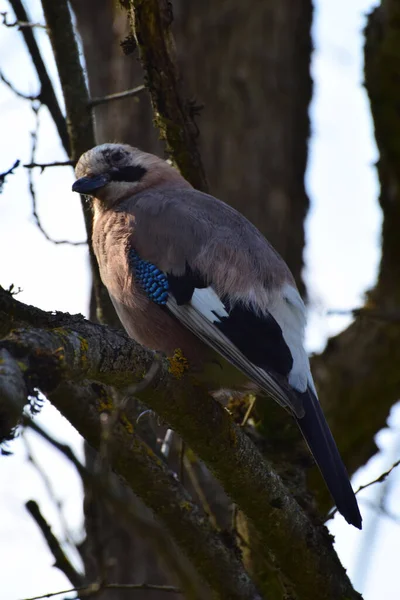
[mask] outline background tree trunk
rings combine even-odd
[[[250,9],[238,0],[194,1],[174,0],[174,30],[178,56],[187,99],[204,106],[199,121],[201,151],[211,192],[243,212],[268,238],[290,265],[300,288],[304,292],[301,274],[303,264],[304,220],[309,205],[304,186],[309,130],[308,106],[311,96],[310,62],[312,9],[310,0],[302,0],[294,5],[290,0],[257,2]],[[136,52],[123,54],[121,44],[128,34],[126,13],[110,0],[71,0],[85,55],[91,97],[97,97],[131,88],[143,82],[144,77]],[[123,526],[119,526],[105,508],[87,497],[85,503],[87,539],[83,548],[89,578],[96,578],[98,566],[92,558],[100,530],[105,560],[109,565],[109,577],[121,582],[146,580],[173,583],[144,541]],[[122,141],[162,155],[163,150],[152,122],[152,113],[147,92],[137,98],[123,100],[95,107],[96,142]],[[222,527],[228,528],[230,520],[230,502],[212,478],[198,465],[197,473],[213,513]],[[108,600],[122,598],[123,592],[109,590],[100,596]],[[143,598],[154,600],[161,595],[156,592],[143,592]]]

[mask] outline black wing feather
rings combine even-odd
[[[293,359],[290,351],[282,335],[282,329],[271,314],[257,314],[249,307],[237,303],[231,309],[227,300],[224,303],[229,313],[229,317],[222,317],[214,324],[221,332],[225,334],[252,363],[266,370],[285,376],[289,374],[293,365]]]

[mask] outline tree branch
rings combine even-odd
[[[71,166],[75,166],[76,162],[76,161],[69,160],[67,161],[55,161],[51,163],[39,163],[33,162],[22,165],[27,169],[40,168],[42,172],[47,168],[52,167]]]
[[[24,100],[28,100],[32,102],[37,101],[39,101],[39,94],[33,95],[26,94],[22,92],[21,92],[6,78],[4,74],[0,71],[0,78],[3,83],[18,97]]]
[[[67,0],[58,0],[55,4],[54,0],[42,0],[42,5],[48,29],[63,92],[66,108],[68,132],[70,140],[71,150],[69,154],[71,160],[77,161],[82,153],[96,145],[92,117],[89,107],[89,97],[79,56],[79,52]],[[119,326],[119,322],[107,292],[101,281],[98,265],[91,246],[92,232],[92,209],[82,196],[81,201],[89,245],[90,261],[97,308],[97,316],[100,321]]]
[[[76,571],[61,547],[60,543],[52,532],[49,525],[43,516],[37,503],[30,499],[25,505],[28,511],[40,529],[47,544],[55,560],[55,567],[62,571],[67,578],[74,587],[81,587],[87,584],[86,579],[83,575]]]
[[[0,173],[0,194],[2,191],[2,189],[5,182],[7,176],[11,174],[13,174],[14,170],[19,166],[20,162],[19,160],[16,160],[12,166],[7,171]]]
[[[322,600],[360,597],[352,588],[343,568],[337,558],[324,528],[313,526],[278,478],[241,429],[234,424],[226,411],[205,392],[201,385],[193,384],[190,376],[178,379],[170,372],[171,360],[162,359],[159,371],[148,387],[139,394],[140,398],[177,431],[220,481],[232,499],[255,525],[261,546],[270,550],[276,563],[301,600],[309,600],[311,594]],[[141,347],[123,333],[90,323],[79,317],[72,317],[47,315],[54,328],[50,330],[31,328],[13,331],[0,345],[13,355],[22,369],[27,386],[39,387],[94,448],[99,448],[99,406],[72,405],[70,398],[57,397],[57,387],[64,381],[96,380],[122,389],[141,380],[152,364],[154,353]],[[112,465],[127,481],[132,488],[168,527],[180,546],[192,557],[199,548],[193,548],[194,539],[202,539],[189,521],[192,509],[185,510],[165,501],[165,489],[160,501],[159,485],[164,479],[166,490],[169,479],[158,461],[150,466],[138,440],[119,424],[115,442],[119,452],[112,454]],[[0,308],[11,303],[16,307],[11,313],[29,316],[29,309],[4,292]],[[193,562],[206,573],[209,582],[214,570],[208,560],[199,566],[194,557]],[[125,414],[130,421],[129,404]],[[168,484],[173,487],[177,485],[174,479]]]
[[[92,98],[89,101],[89,107],[92,108],[99,105],[113,101],[123,99],[130,97],[134,97],[138,95],[145,90],[146,90],[146,86],[140,85],[132,89],[121,92],[110,94],[102,97]]]
[[[69,155],[70,145],[65,118],[60,107],[52,84],[43,60],[32,29],[31,27],[23,27],[21,31],[37,73],[40,82],[41,88],[37,98],[42,103],[46,105],[54,122],[65,150]],[[26,22],[30,22],[28,16],[21,0],[9,0],[16,16],[17,21]]]
[[[208,187],[197,143],[198,128],[195,122],[196,107],[184,98],[182,86],[176,59],[175,45],[171,29],[171,24],[173,19],[171,3],[166,0],[130,0],[122,4],[129,6],[128,11],[131,18],[131,28],[137,42],[143,67],[147,75],[146,84],[151,95],[156,125],[160,128],[161,137],[167,141],[167,150],[184,177],[196,188],[203,191],[207,191]]]
[[[19,29],[28,27],[29,28],[37,28],[46,29],[46,26],[40,23],[36,23],[25,21],[19,21],[17,20],[13,22],[9,22],[7,19],[8,13],[6,12],[1,12],[0,15],[1,15],[3,19],[2,23],[5,27],[10,28],[18,27]]]
[[[94,595],[96,595],[101,591],[109,589],[114,589],[130,591],[156,591],[168,593],[182,594],[178,587],[145,583],[139,584],[123,584],[113,583],[105,584],[93,583],[87,586],[86,586],[63,590],[23,599],[24,600],[41,600],[64,594],[69,594],[75,592],[85,598]]]
[[[394,469],[400,465],[400,460],[398,460],[386,471],[382,473],[378,477],[371,481],[366,484],[359,486],[355,493],[357,495],[362,491],[378,483],[384,482]],[[328,520],[332,519],[337,512],[337,507],[329,515]]]
[[[223,600],[262,600],[244,569],[235,551],[225,545],[223,537],[213,529],[208,520],[200,512],[185,489],[167,467],[137,435],[133,433],[134,427],[125,414],[113,430],[113,437],[109,444],[109,457],[111,466],[125,479],[132,488],[167,526],[179,545],[186,553],[200,574],[214,591],[216,598]],[[114,487],[104,471],[98,475],[91,473],[76,458],[69,447],[56,441],[29,419],[29,426],[37,432],[65,455],[75,466],[86,484],[92,487],[93,491],[106,498],[110,496],[114,503],[113,491]],[[85,439],[98,450],[101,442],[101,430],[99,413],[105,410],[110,410],[110,404],[104,409],[104,400],[98,400],[96,405],[81,407],[78,415],[74,407],[75,417],[72,422],[90,432]],[[0,373],[3,377],[0,383],[2,398],[12,402],[14,398],[22,399],[24,382],[20,379],[20,389],[16,392],[16,381],[13,364],[4,349],[1,353],[1,364]],[[7,388],[7,374],[13,372],[12,385]],[[198,595],[191,593],[189,597],[199,599]],[[13,389],[13,396],[8,392]]]
[[[31,419],[25,417],[23,423],[31,428],[65,456],[75,467],[89,494],[95,495],[100,502],[107,507],[109,517],[123,528],[129,527],[131,531],[135,531],[142,539],[146,539],[154,548],[155,553],[166,566],[173,579],[177,581],[189,600],[202,600],[209,589],[202,581],[187,558],[181,554],[164,528],[160,526],[158,522],[139,511],[137,500],[132,491],[123,483],[122,479],[111,476],[109,470],[103,469],[94,471],[80,462],[72,451],[70,447],[57,441],[44,431]],[[52,394],[55,406],[64,405],[71,403],[74,407],[87,405],[99,407],[98,414],[106,414],[102,411],[108,411],[115,395],[114,390],[105,385],[88,381],[78,383],[66,382],[58,386]],[[106,583],[107,569],[101,573],[102,583]],[[123,426],[127,426],[126,415],[122,420]],[[137,432],[141,433],[140,428],[136,427]]]

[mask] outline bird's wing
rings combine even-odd
[[[179,296],[179,286],[186,283],[178,281],[176,277],[168,277],[169,293],[166,308],[185,326],[239,369],[280,404],[291,409],[298,417],[303,415],[302,403],[290,391],[289,386],[285,383],[293,365],[292,355],[283,337],[281,328],[270,313],[258,314],[253,308],[237,302],[233,306],[228,298],[222,299],[216,292],[212,285],[193,289],[190,299],[186,302],[181,302]]]
[[[247,220],[225,204],[199,192],[185,190],[181,199],[174,197],[147,223],[152,198],[149,194],[143,200],[144,211],[135,210],[136,230],[132,240],[133,248],[131,258],[137,281],[147,274],[143,281],[154,301],[161,300],[165,307],[188,329],[232,363],[280,404],[289,408],[300,418],[304,413],[302,402],[297,393],[291,393],[292,386],[300,394],[306,390],[311,377],[307,357],[303,348],[303,339],[305,319],[304,306],[285,264],[258,231]],[[151,275],[151,268],[156,268],[156,278]]]

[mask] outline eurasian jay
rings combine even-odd
[[[72,190],[93,197],[93,248],[99,264],[101,276],[123,325],[131,337],[147,347],[171,355],[179,348],[192,365],[204,365],[216,353],[235,367],[234,371],[250,380],[293,415],[319,467],[338,509],[349,523],[360,529],[362,520],[347,473],[319,403],[303,343],[306,318],[304,305],[288,266],[253,224],[233,208],[212,196],[196,190],[166,161],[128,145],[104,143],[83,154],[76,167],[76,179]]]

